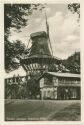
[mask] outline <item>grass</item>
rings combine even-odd
[[[80,119],[80,101],[74,100],[70,101],[72,100],[65,101],[51,100],[23,100],[6,100],[5,103],[5,120],[8,121],[22,121],[20,120],[25,121],[46,121],[44,120],[51,121],[79,121]]]
[[[78,104],[75,104],[71,105],[56,113],[53,114],[55,115],[52,115],[49,119],[49,120],[58,121],[80,121],[80,105]]]

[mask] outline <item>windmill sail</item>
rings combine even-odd
[[[47,21],[47,16],[45,11],[45,13],[46,25],[47,36],[48,36],[50,47],[52,56],[53,56],[53,52],[51,43],[49,33],[49,25]]]

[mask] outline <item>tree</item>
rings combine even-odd
[[[8,36],[10,33],[10,29],[13,28],[14,28],[18,31],[20,31],[21,28],[27,25],[28,17],[31,13],[32,15],[33,10],[39,9],[41,11],[44,7],[44,5],[40,4],[5,4],[4,7],[4,25],[5,23],[4,29],[5,33],[5,37],[9,37]]]
[[[69,57],[67,58],[69,59],[63,60],[63,65],[70,71],[68,72],[75,73],[79,74],[80,72],[80,52],[75,52],[74,54]]]
[[[16,69],[19,67],[19,63],[16,61],[16,57],[19,61],[19,57],[23,54],[21,53],[24,53],[25,49],[25,45],[22,43],[20,43],[22,42],[17,40],[16,42],[12,43],[8,41],[5,42],[5,68],[6,72],[8,72]]]
[[[79,15],[80,18],[80,4],[78,3],[70,3],[72,4],[68,4],[68,8],[71,12],[76,13]]]
[[[4,7],[4,25],[5,23],[4,28],[5,34],[4,38],[5,46],[5,68],[7,72],[13,70],[17,69],[19,66],[17,62],[16,63],[15,58],[17,58],[17,56],[19,60],[19,54],[20,56],[24,51],[26,49],[24,45],[19,41],[15,41],[17,42],[13,41],[16,43],[10,43],[12,42],[8,40],[10,39],[8,39],[10,34],[11,34],[10,29],[12,28],[17,31],[20,32],[20,29],[25,26],[27,25],[28,17],[31,13],[32,15],[32,13],[34,9],[38,9],[38,6],[41,6],[38,4],[5,4]]]
[[[19,30],[20,30],[21,27],[26,26],[26,23],[28,19],[27,16],[31,14],[32,10],[31,7],[34,5],[32,4],[5,4],[4,7],[4,19],[5,25],[4,30],[5,28],[5,32],[6,34],[8,30],[9,32],[10,28],[15,28]]]

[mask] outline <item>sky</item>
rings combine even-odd
[[[77,51],[80,51],[80,31],[79,22],[77,21],[78,17],[79,16],[75,13],[74,15],[71,11],[68,10],[67,4],[48,4],[44,10],[42,11],[34,10],[33,12],[28,18],[27,26],[21,29],[21,32],[17,32],[12,29],[11,30],[11,36],[9,38],[11,42],[16,40],[20,40],[27,46],[29,42],[30,36],[30,34],[35,32],[42,31],[46,31],[45,15],[44,12],[46,11],[47,18],[49,26],[49,32],[51,44],[53,52],[53,55],[59,58],[64,59],[68,58],[70,55]],[[31,44],[31,42],[29,45],[30,48]]]

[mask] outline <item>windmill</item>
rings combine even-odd
[[[51,71],[55,70],[51,68],[52,67],[54,67],[52,66],[60,63],[60,59],[57,58],[53,56],[53,53],[50,39],[49,32],[49,24],[48,26],[46,11],[45,13],[45,17],[46,27],[46,31],[48,32],[42,31],[41,31],[30,34],[30,38],[32,42],[30,43],[32,44],[30,50],[29,49],[29,54],[24,56],[24,57],[20,59],[20,62],[27,74],[28,75],[34,75],[39,73],[42,74],[45,72],[53,70]],[[49,47],[50,45],[50,49]]]

